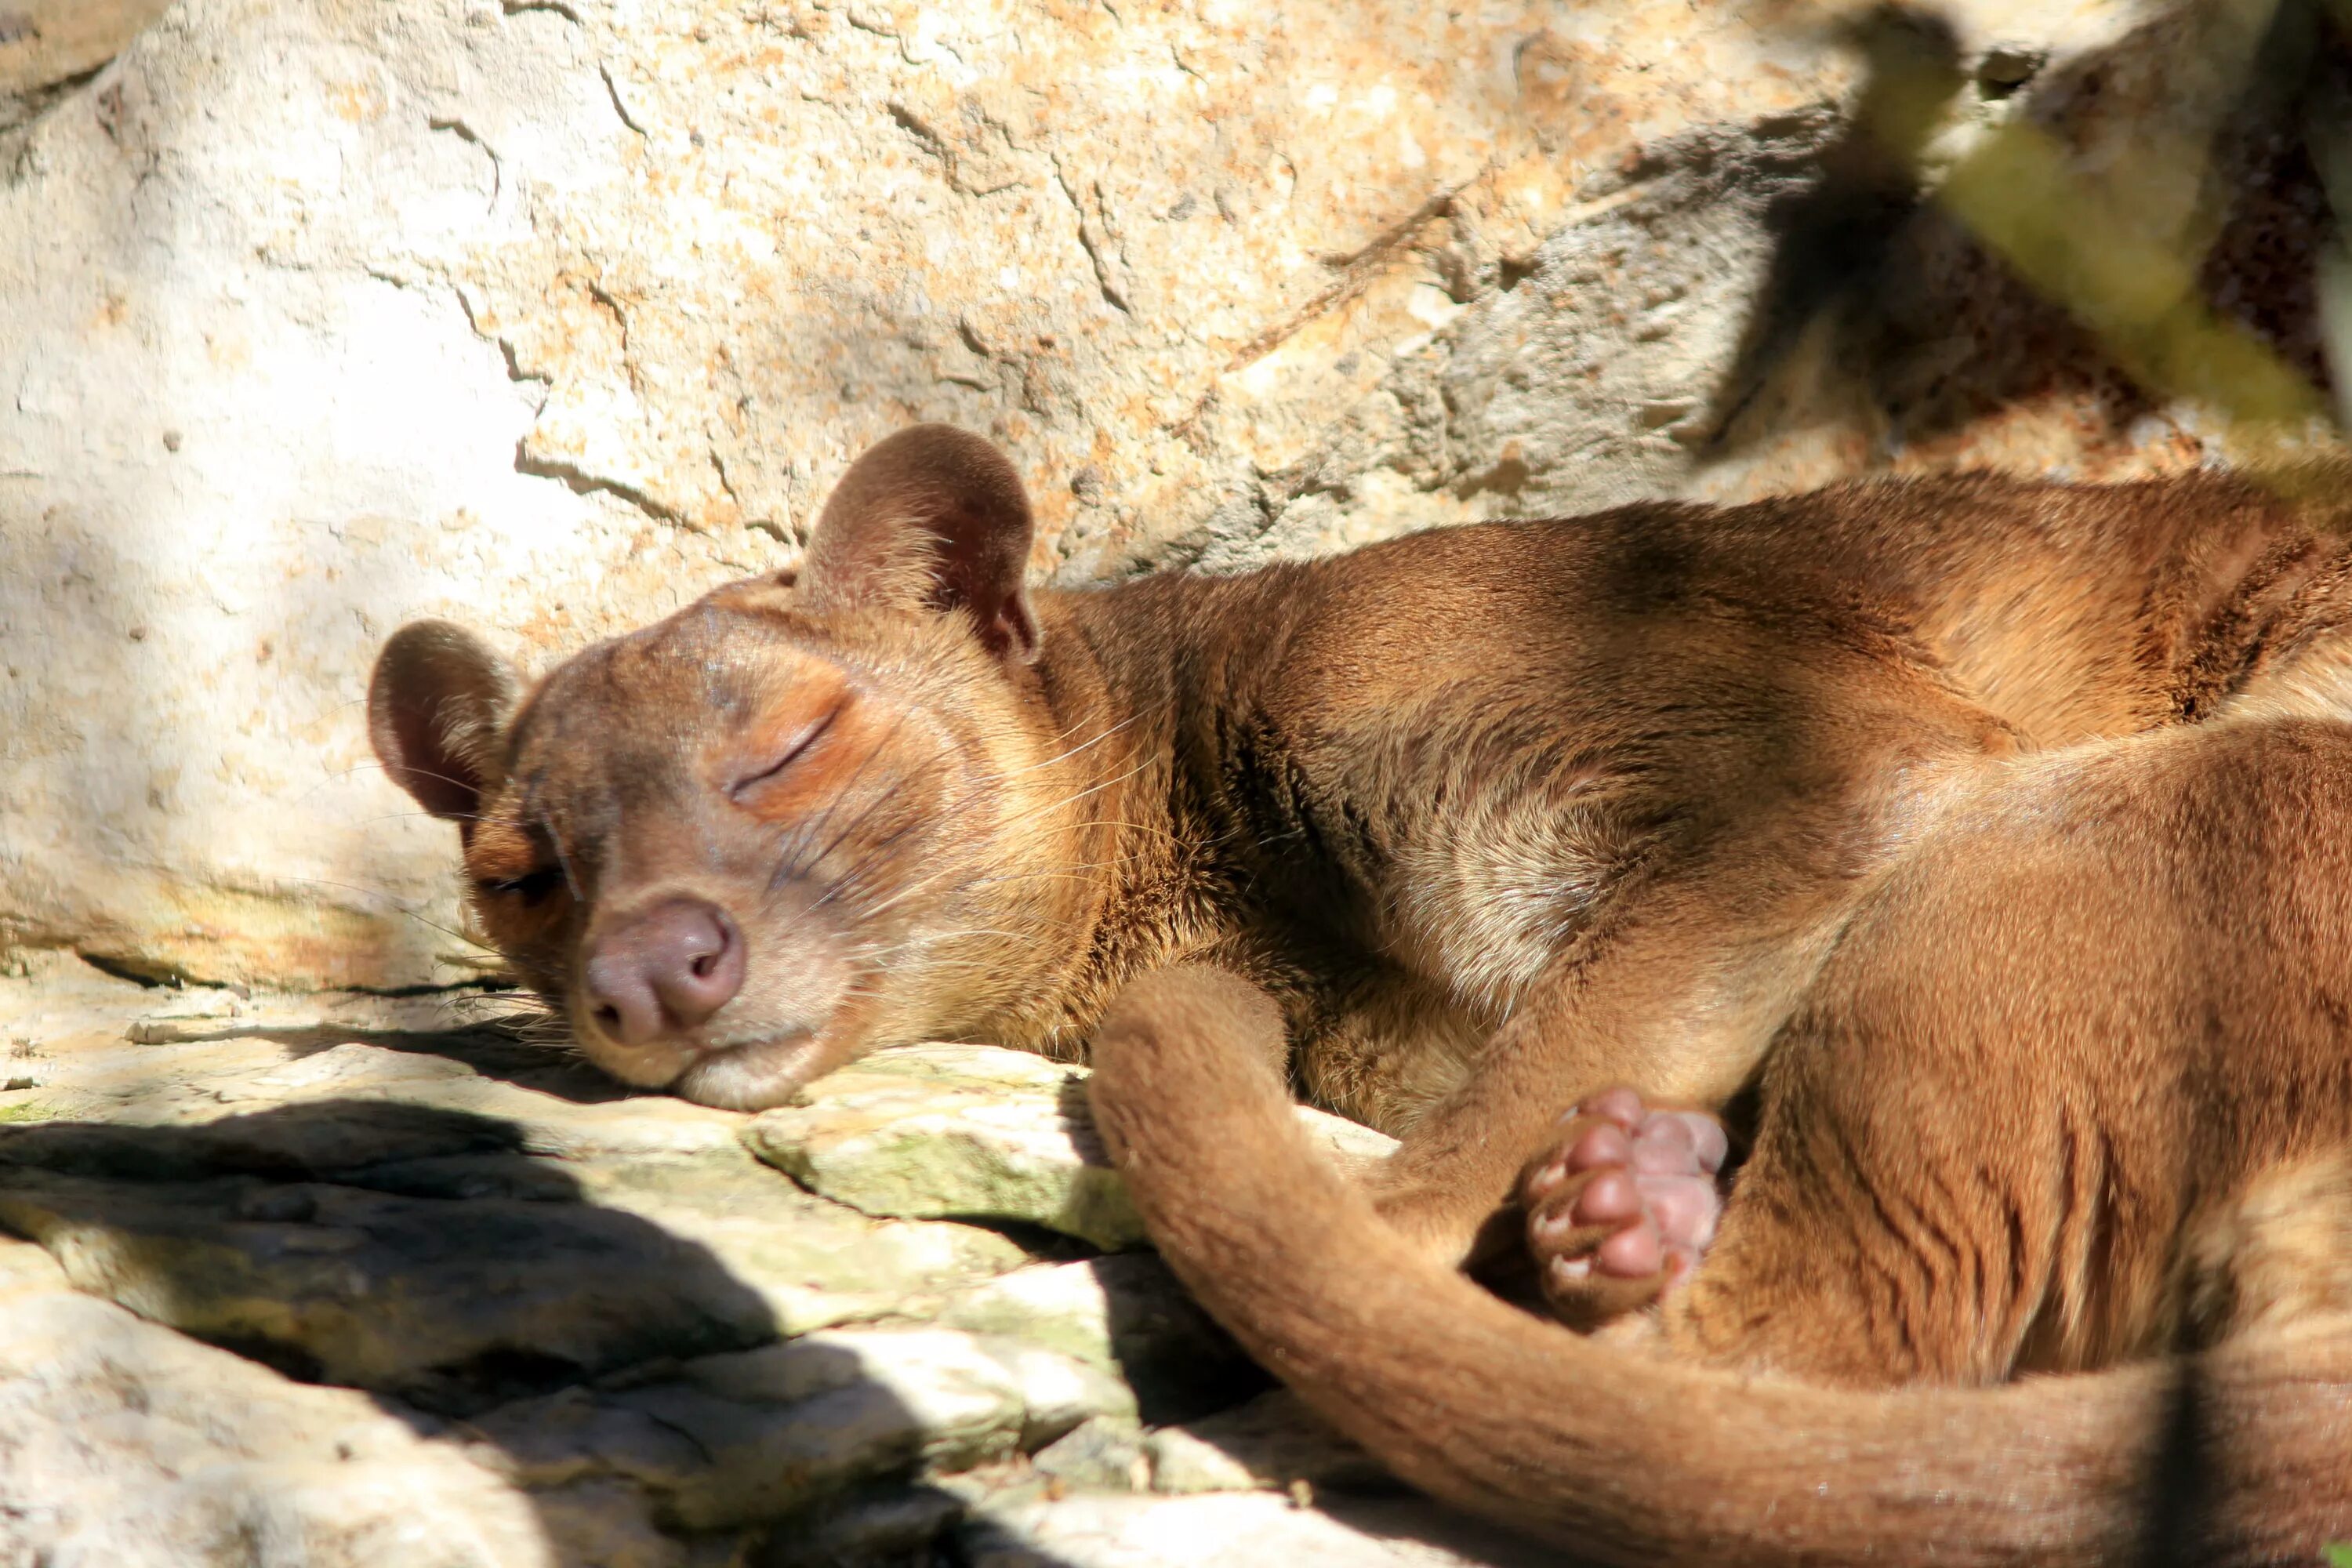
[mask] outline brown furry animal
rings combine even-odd
[[[383,650],[370,689],[371,736],[392,777],[460,829],[478,924],[611,1072],[717,1105],[764,1107],[876,1045],[949,1035],[1074,1055],[1118,988],[1158,966],[1201,960],[1247,976],[1280,999],[1295,1082],[1307,1097],[1405,1138],[1381,1189],[1383,1210],[1435,1258],[1465,1258],[1561,1107],[1612,1080],[1710,1106],[1744,1083],[1864,882],[1902,844],[1939,779],[1996,755],[2201,717],[2256,691],[2341,677],[2315,650],[2352,601],[2342,542],[2262,489],[2214,476],[2100,489],[1975,479],[1858,485],[1731,509],[1652,503],[1574,520],[1466,526],[1227,579],[1166,574],[1091,591],[1028,592],[1029,508],[1009,463],[980,438],[927,426],[883,441],[852,468],[824,510],[801,572],[730,584],[660,624],[577,655],[531,692],[470,634],[440,622],[408,626]]]
[[[2000,764],[1944,786],[1916,844],[1861,901],[1780,1032],[1763,1076],[1761,1125],[1710,1255],[1650,1320],[1652,1356],[1593,1342],[1522,1314],[1404,1247],[1313,1155],[1285,1114],[1285,1086],[1261,1065],[1284,1026],[1277,1009],[1240,980],[1187,969],[1139,981],[1097,1027],[1094,1109],[1157,1244],[1211,1310],[1319,1410],[1416,1484],[1602,1561],[1627,1563],[2263,1563],[2315,1561],[2326,1541],[2352,1536],[2352,722],[2243,716]],[[2021,1373],[2116,1369],[1964,1393]]]

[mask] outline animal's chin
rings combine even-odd
[[[740,1044],[700,1057],[667,1087],[670,1093],[706,1106],[736,1110],[760,1110],[784,1103],[825,1069],[819,1038],[812,1033],[799,1033]]]

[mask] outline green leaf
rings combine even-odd
[[[2323,1547],[2323,1556],[2330,1568],[2352,1568],[2352,1542],[2337,1542]]]

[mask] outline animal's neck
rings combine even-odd
[[[1234,721],[1256,708],[1255,692],[1279,675],[1290,617],[1283,594],[1259,578],[1202,579],[1171,574],[1098,590],[1038,595],[1036,605],[1044,637],[1036,674],[1059,750],[1052,767],[1064,812],[1065,942],[1034,1005],[1010,1030],[1050,1049],[1074,1045],[1124,982],[1150,968],[1205,954],[1232,934],[1247,893],[1218,851],[1232,836],[1224,781]]]

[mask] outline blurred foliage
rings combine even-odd
[[[2197,289],[2202,246],[2176,245],[2136,228],[2122,199],[2133,184],[2127,174],[2096,181],[2079,175],[2053,135],[2021,120],[2000,129],[1953,169],[1938,195],[1941,203],[2039,290],[2059,302],[2095,334],[2125,371],[2152,391],[2209,402],[2238,421],[2297,426],[2328,412],[2321,395],[2255,333],[2214,311]]]
[[[2047,121],[2028,94],[1981,129],[1947,141],[1960,149],[1937,176],[1928,147],[1955,120],[1958,82],[1932,70],[1908,69],[1869,42],[1931,23],[1951,31],[1933,6],[1836,0],[1766,0],[1766,9],[1784,20],[1803,10],[1866,53],[1872,65],[1858,124],[1927,187],[1928,196],[2025,283],[2093,333],[2118,368],[2156,397],[2196,400],[2229,423],[2232,443],[2249,458],[2306,437],[2323,420],[2352,427],[2324,391],[2253,329],[2217,310],[2203,293],[2201,270],[2234,194],[2214,166],[2215,141],[2232,108],[2261,94],[2299,90],[2325,11],[2352,31],[2352,0],[2184,0],[2168,17],[2190,57],[2177,75],[2191,84],[2177,118],[2155,117],[2127,143],[2084,154]],[[2322,331],[2336,382],[2352,383],[2352,267],[2341,251],[2319,261]],[[2352,148],[2341,112],[2313,117],[2305,127],[2314,163],[2329,174],[2329,204],[2338,215],[2352,210]]]
[[[2253,331],[2217,312],[2200,292],[2200,268],[2220,226],[2214,202],[2198,196],[2207,184],[2210,126],[2155,131],[2090,174],[2053,132],[2024,113],[1994,129],[1952,167],[1936,195],[1940,204],[2034,287],[2095,334],[2122,369],[2152,393],[2199,400],[2225,414],[2243,435],[2303,428],[2334,412],[2322,394]],[[2263,46],[2278,16],[2278,0],[2209,0],[2198,9],[2194,35],[2228,101],[2257,88]]]

